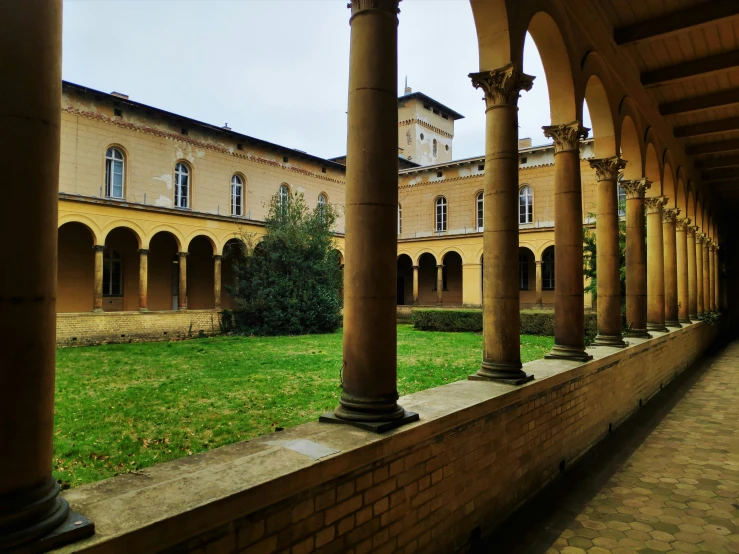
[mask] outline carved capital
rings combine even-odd
[[[691,219],[689,218],[682,218],[677,220],[677,230],[680,231],[688,231],[690,228]]]
[[[222,259],[222,255],[213,255],[213,259],[216,261],[221,261]]]
[[[697,232],[698,228],[697,226],[688,226],[687,229],[688,235],[691,236],[695,237]]]
[[[553,139],[556,153],[567,151],[579,151],[579,140],[587,138],[590,129],[583,127],[580,121],[575,121],[571,123],[542,127],[545,137]]]
[[[178,257],[182,258],[186,258],[187,257],[189,253],[187,252],[179,252],[177,253]]]
[[[149,252],[149,249],[139,249],[138,251],[140,255],[144,256],[148,256]]]
[[[399,12],[399,2],[402,0],[351,0],[351,2],[347,4],[347,8],[350,8],[352,17],[353,17],[359,13],[371,10],[378,10],[391,13],[396,16]]]
[[[680,212],[680,209],[674,208],[666,208],[663,212],[663,222],[668,223],[675,223]]]
[[[595,159],[589,160],[590,167],[595,170],[598,181],[611,180],[615,180],[619,174],[625,167],[627,162],[618,156],[606,158]]]
[[[645,205],[647,209],[647,214],[661,213],[664,205],[667,201],[667,198],[663,197],[651,197],[645,199]]]
[[[102,252],[105,250],[106,246],[104,245],[95,245],[94,244],[93,249],[95,252]]]
[[[485,94],[484,99],[487,109],[500,105],[510,105],[515,106],[522,90],[529,91],[532,87],[534,77],[520,72],[515,69],[512,62],[503,67],[489,71],[478,72],[469,74],[473,87],[482,89]]]
[[[708,236],[709,235],[704,233],[703,236],[703,248],[707,250],[710,248],[711,240],[712,239]]]
[[[647,189],[651,188],[651,181],[644,179],[632,180],[623,180],[619,182],[620,187],[625,193],[627,199],[645,199],[645,194]]]
[[[704,242],[707,238],[705,234],[696,232],[696,243],[701,244],[705,243]]]

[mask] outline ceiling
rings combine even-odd
[[[620,52],[630,57],[639,70],[642,84],[661,114],[673,129],[674,136],[683,144],[686,154],[692,158],[704,184],[712,190],[716,200],[739,201],[739,0],[608,0],[600,7],[614,28],[614,40]]]

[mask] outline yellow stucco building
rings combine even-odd
[[[201,313],[233,305],[223,284],[230,280],[229,241],[237,240],[241,232],[262,233],[268,202],[276,192],[301,192],[310,206],[324,201],[336,204],[341,215],[335,225],[337,248],[343,253],[345,170],[342,158],[324,159],[191,119],[138,103],[119,93],[108,94],[65,82],[63,86],[59,203],[58,328],[61,342],[83,344],[86,333],[125,339],[136,337],[142,321],[151,322],[154,313],[169,317],[154,328],[172,331],[166,320],[178,326],[203,328]],[[483,157],[452,160],[454,122],[463,116],[425,95],[408,89],[399,99],[398,304],[481,305]],[[522,306],[552,305],[554,285],[553,228],[553,146],[532,146],[529,138],[520,143],[520,284]],[[584,218],[595,206],[595,176],[585,160],[593,155],[592,144],[585,140],[581,146]],[[128,331],[118,335],[119,319],[93,319],[89,316],[114,313],[148,314],[148,319],[127,318]]]

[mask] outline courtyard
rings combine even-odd
[[[149,466],[316,420],[318,415],[335,409],[339,399],[343,336],[341,331],[333,334],[290,337],[216,337],[174,342],[142,343],[61,349],[57,350],[54,476],[66,488],[138,471]],[[482,336],[476,333],[423,332],[406,325],[398,325],[398,392],[404,395],[467,378],[479,368]],[[521,355],[523,363],[542,358],[554,343],[551,337],[521,335]]]

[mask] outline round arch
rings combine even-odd
[[[586,64],[597,64],[587,78],[585,88],[582,95],[586,104],[591,118],[594,149],[595,157],[600,158],[612,157],[617,155],[613,104],[607,92],[611,89],[610,80],[606,80],[610,87],[604,86],[604,80],[601,76],[605,74],[600,67],[601,62],[598,55],[591,52],[586,59]]]
[[[416,253],[415,265],[419,265],[421,258],[425,255],[429,255],[434,258],[435,264],[439,257],[437,253],[430,249],[422,249]]]
[[[552,240],[548,240],[541,244],[537,253],[536,252],[537,260],[538,261],[542,261],[544,251],[551,247],[554,247],[554,241]]]
[[[631,115],[627,114],[622,117],[619,127],[620,134],[619,137],[619,142],[621,157],[627,161],[624,171],[624,177],[627,179],[639,179],[644,175],[642,147],[639,131],[636,123]]]
[[[645,178],[651,182],[651,186],[646,192],[646,197],[658,197],[663,195],[662,178],[663,169],[654,144],[650,141],[646,147],[645,170],[644,174]]]
[[[126,228],[133,232],[137,240],[138,248],[142,248],[143,238],[146,234],[141,227],[137,224],[127,220],[116,220],[106,225],[103,229],[101,235],[101,239],[105,241],[109,233],[118,228]]]
[[[675,208],[677,200],[676,188],[673,169],[669,162],[664,164],[664,169],[662,185],[662,195],[666,197],[665,208]]]
[[[148,248],[153,238],[158,234],[162,232],[166,232],[172,235],[177,244],[178,251],[183,251],[183,246],[186,242],[182,234],[174,226],[163,224],[155,227],[148,232],[143,241],[142,248]]]
[[[203,229],[198,229],[200,230],[194,231],[190,234],[183,243],[184,245],[184,251],[188,251],[193,240],[199,237],[203,237],[207,239],[211,245],[214,255],[218,253],[218,245],[219,241],[213,233],[207,230]]]
[[[65,214],[59,218],[58,225],[58,230],[64,225],[70,223],[79,223],[88,229],[93,238],[93,244],[98,245],[104,244],[104,237],[100,229],[94,221],[86,216],[78,214]]]
[[[466,263],[463,255],[457,248],[451,247],[447,247],[442,250],[439,255],[442,264],[444,264],[446,256],[451,253],[456,253],[459,257],[462,263]]]

